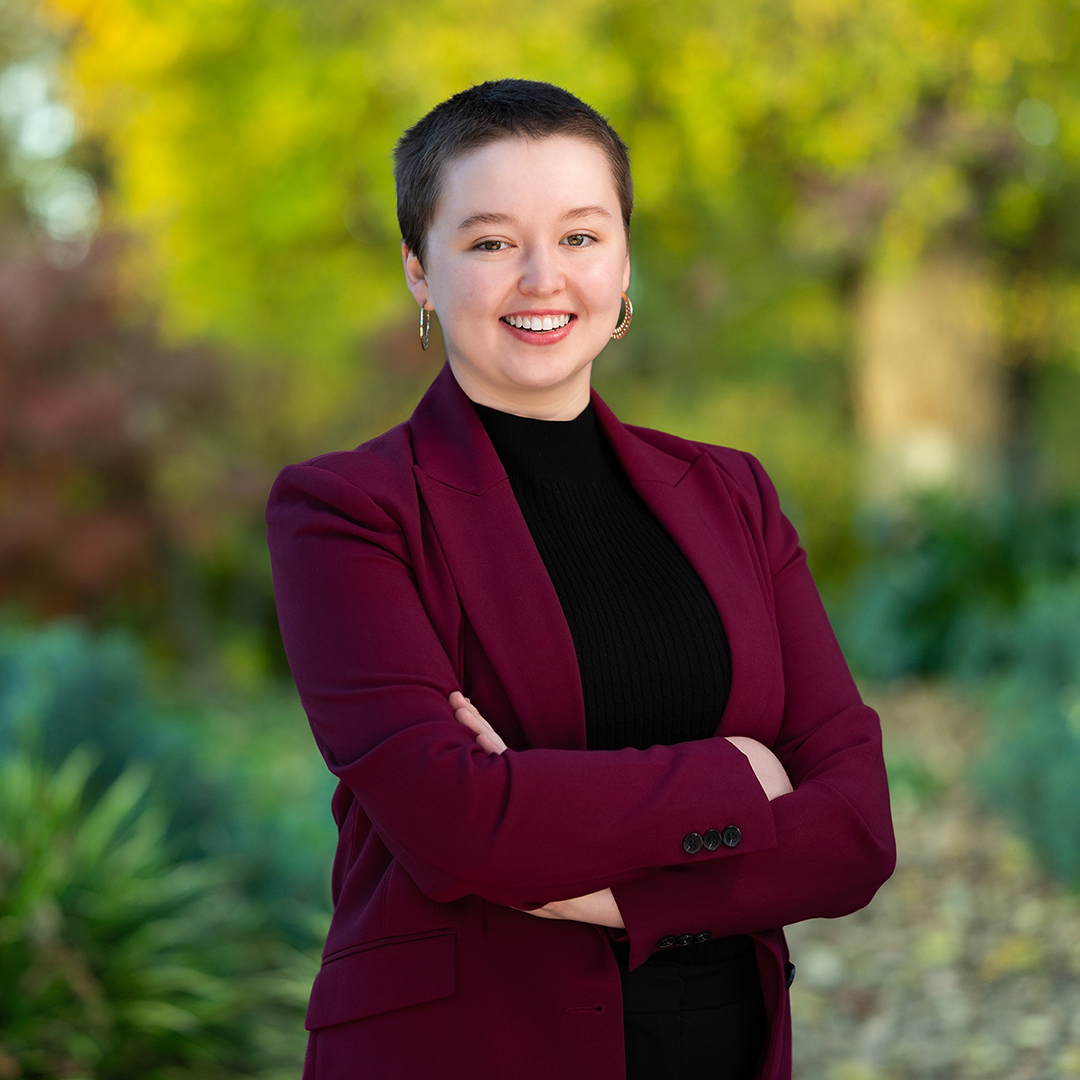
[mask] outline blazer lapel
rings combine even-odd
[[[586,745],[584,705],[575,648],[561,605],[520,510],[505,471],[477,415],[446,364],[410,419],[417,481],[456,586],[465,614],[499,676],[528,740],[536,747],[583,749]],[[766,600],[768,593],[748,525],[718,465],[692,445],[670,436],[670,448],[661,449],[622,424],[594,391],[593,400],[599,422],[635,489],[685,554],[714,600],[724,625],[732,656],[731,694],[718,728],[743,734],[764,709],[777,671],[770,661],[775,633]]]
[[[600,423],[636,490],[690,561],[717,606],[729,643],[732,665],[731,692],[718,730],[740,735],[760,715],[769,699],[777,668],[768,661],[776,652],[768,647],[776,638],[766,599],[768,585],[762,578],[758,556],[745,518],[715,461],[692,445],[680,440],[670,453],[651,444],[622,424],[594,391],[593,402]]]
[[[505,472],[479,418],[448,367],[444,367],[410,419],[417,482],[468,620],[500,679],[527,739],[535,747],[585,749],[585,717],[580,675],[573,641],[559,600],[522,515]]]

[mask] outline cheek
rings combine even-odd
[[[490,311],[505,294],[506,288],[499,275],[491,272],[491,267],[466,266],[457,268],[448,275],[445,293],[447,300],[461,318],[486,317]]]
[[[592,268],[584,284],[589,292],[590,298],[594,304],[605,306],[613,303],[621,297],[623,281],[623,274],[624,264],[620,263],[605,262]]]

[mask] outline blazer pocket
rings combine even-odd
[[[382,939],[340,951],[324,961],[313,985],[305,1025],[309,1031],[448,996],[454,992],[456,932],[451,928],[427,933]]]

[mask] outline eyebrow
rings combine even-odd
[[[570,220],[593,216],[601,216],[610,220],[612,219],[612,215],[604,207],[596,205],[597,206],[588,206],[572,209],[563,215],[563,221]]]
[[[516,219],[509,215],[491,212],[483,212],[468,216],[458,225],[458,230],[465,230],[480,225],[510,225],[516,223]],[[563,221],[574,220],[592,216],[601,216],[610,220],[612,216],[604,207],[596,205],[575,208],[568,211],[561,217]]]

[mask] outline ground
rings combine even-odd
[[[866,909],[844,919],[811,921],[788,928],[788,937],[798,972],[792,991],[796,1080],[1018,1080],[1080,1077],[1080,898],[1047,878],[1017,835],[973,797],[963,775],[979,743],[981,725],[977,710],[942,687],[914,686],[867,696],[881,714],[893,794],[899,860],[895,874]]]

